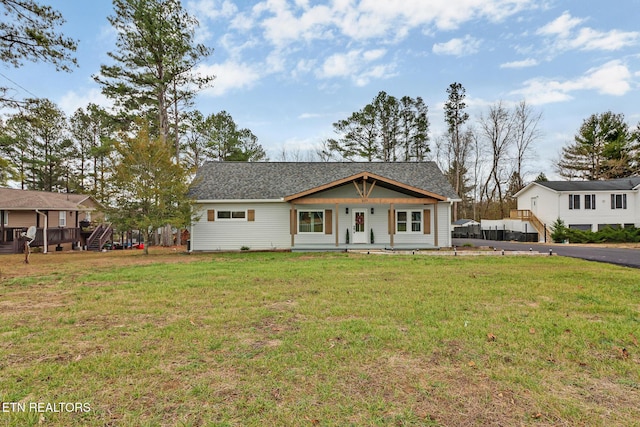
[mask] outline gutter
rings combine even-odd
[[[43,248],[43,253],[47,253],[48,249],[47,230],[48,232],[48,215],[42,212],[35,208],[35,212],[43,216],[44,218],[43,240],[44,250]]]
[[[284,202],[284,197],[279,199],[195,199],[195,203],[203,204],[208,203],[219,203],[221,204],[232,203],[280,203]]]

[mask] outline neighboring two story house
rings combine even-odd
[[[528,210],[548,226],[559,218],[563,220],[567,227],[585,230],[597,231],[606,226],[620,227],[633,226],[640,227],[640,177],[598,181],[558,181],[536,182],[531,183],[516,194],[518,205],[518,210]]]

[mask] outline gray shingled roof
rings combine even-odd
[[[632,177],[628,178],[598,181],[554,181],[538,182],[538,184],[556,191],[560,191],[564,192],[571,191],[618,191],[631,190],[640,184],[640,177]]]
[[[292,162],[207,162],[198,171],[190,193],[198,200],[234,200],[277,199],[296,194],[364,172],[373,174],[451,199],[460,199],[434,162],[401,162],[393,163],[371,162],[312,162],[308,163]]]

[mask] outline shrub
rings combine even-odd
[[[554,242],[558,243],[563,241],[567,239],[567,235],[569,229],[565,226],[564,221],[559,218],[551,226],[552,231],[551,236]]]
[[[640,242],[640,229],[632,226],[624,228],[607,226],[596,232],[589,230],[582,230],[571,228],[567,228],[564,224],[562,220],[558,219],[552,226],[552,237],[555,242],[560,242],[567,239],[573,243],[625,243]]]

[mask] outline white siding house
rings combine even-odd
[[[532,182],[516,194],[518,210],[524,212],[529,211],[549,228],[558,219],[562,219],[567,227],[596,231],[608,225],[616,227],[633,226],[640,227],[640,177],[627,178],[603,181],[562,181]]]
[[[196,200],[196,212],[190,232],[190,251],[238,250],[245,248],[256,250],[284,249],[297,250],[320,250],[364,248],[402,248],[421,249],[451,246],[450,230],[451,202],[458,200],[453,190],[435,164],[431,162],[411,163],[282,163],[209,162],[199,169],[191,192]]]

